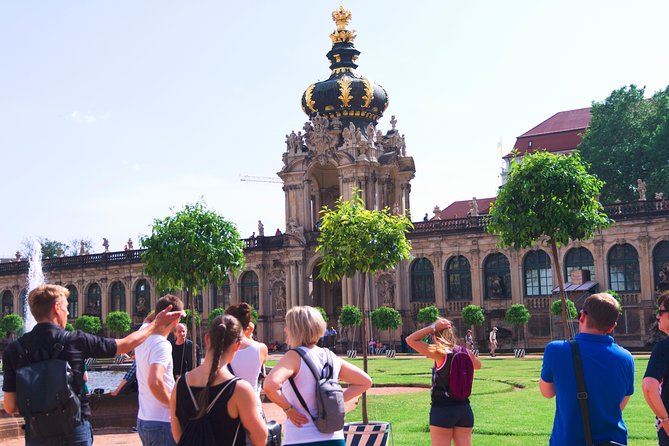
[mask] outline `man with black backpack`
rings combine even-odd
[[[96,358],[110,358],[130,351],[142,343],[148,336],[179,319],[183,311],[171,311],[171,306],[157,314],[153,323],[141,330],[134,332],[122,339],[103,338],[80,331],[70,332],[65,331],[68,315],[68,289],[57,285],[43,285],[29,292],[28,301],[30,309],[37,323],[33,329],[9,345],[3,355],[4,387],[4,410],[10,414],[19,412],[26,420],[25,431],[27,446],[38,446],[60,444],[84,446],[93,444],[92,428],[88,421],[91,411],[87,397],[82,390],[84,382],[84,360],[89,357]]]

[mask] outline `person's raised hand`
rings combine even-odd
[[[175,321],[179,320],[186,315],[183,310],[175,311],[170,311],[173,307],[172,305],[168,305],[165,309],[155,315],[154,324],[157,326],[167,326],[171,324]]]

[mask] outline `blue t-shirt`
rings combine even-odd
[[[612,336],[580,333],[574,337],[580,348],[586,387],[588,394],[588,405],[592,435],[594,443],[610,440],[627,445],[627,429],[622,417],[620,406],[623,399],[634,393],[634,364],[632,356],[628,351],[614,343]],[[585,437],[579,403],[576,397],[577,389],[571,348],[568,341],[553,341],[545,347],[541,376],[541,380],[554,384],[556,393],[556,409],[550,445],[555,446],[568,445],[572,446],[585,445]]]

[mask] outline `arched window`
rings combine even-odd
[[[484,263],[485,289],[485,299],[511,299],[511,287],[509,262],[506,256],[500,253],[496,253],[488,256]]]
[[[570,276],[572,271],[582,269],[590,271],[590,280],[595,280],[595,272],[593,255],[591,253],[587,248],[582,247],[578,248],[573,248],[568,251],[565,257],[565,280],[570,282]]]
[[[73,285],[69,285],[65,287],[69,290],[68,304],[69,318],[74,319],[78,318],[78,292],[77,288]]]
[[[609,284],[610,288],[615,291],[628,292],[636,292],[640,291],[640,271],[638,259],[638,254],[634,247],[628,244],[615,245],[609,252],[607,258],[608,262]]]
[[[96,316],[101,316],[101,287],[96,283],[92,283],[88,288],[86,295],[87,300],[86,303],[86,314]]]
[[[218,308],[222,308],[224,309],[230,306],[230,285],[228,280],[226,279],[224,283],[221,286],[215,285],[212,286],[212,309]]]
[[[543,250],[529,251],[525,257],[523,267],[524,271],[525,291],[525,296],[550,296],[552,293],[552,272],[550,259]]]
[[[121,311],[125,312],[125,287],[120,281],[116,281],[112,283],[110,290],[109,303],[109,311]]]
[[[669,242],[663,241],[658,243],[653,250],[653,273],[655,290],[662,291],[669,289]]]
[[[416,260],[411,267],[411,301],[416,302],[435,302],[434,283],[434,276],[432,263],[428,259],[423,257]]]
[[[2,314],[3,316],[10,313],[13,313],[13,295],[11,291],[7,290],[3,292],[2,297]]]
[[[241,277],[240,288],[240,297],[242,302],[246,302],[253,306],[256,310],[260,311],[259,308],[259,294],[258,277],[256,273],[252,271],[248,271]]]
[[[19,308],[18,314],[25,319],[26,315],[24,312],[29,311],[28,300],[28,290],[29,289],[25,288],[21,291],[20,296],[18,302],[18,310]]]
[[[133,309],[134,315],[138,317],[145,317],[149,313],[150,307],[150,285],[146,279],[141,279],[135,283],[133,301],[134,302]]]
[[[472,295],[471,272],[470,264],[466,257],[460,255],[452,258],[448,261],[446,268],[446,278],[448,294],[447,295],[447,299],[452,300],[472,300]]]

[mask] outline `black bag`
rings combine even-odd
[[[41,351],[28,352],[19,338],[17,346],[19,353],[29,364],[16,370],[17,390],[17,403],[20,414],[24,417],[26,424],[26,438],[33,436],[42,439],[60,436],[69,435],[81,422],[81,405],[79,397],[72,388],[73,374],[69,363],[64,360],[57,359],[64,347],[64,339],[71,333],[64,331],[54,344],[52,354]]]
[[[267,422],[268,433],[267,446],[281,446],[281,432],[282,428],[281,424],[274,420],[272,420]]]
[[[209,413],[212,408],[219,398],[230,385],[240,379],[235,377],[227,383],[210,403],[206,409],[205,415],[200,418],[189,420],[183,430],[178,446],[216,446],[218,442],[214,434],[209,417]],[[186,375],[180,377],[185,383],[190,395],[196,411],[199,411],[199,406],[186,379]],[[240,431],[241,421],[240,421],[235,432],[234,438],[231,444],[235,446]]]

